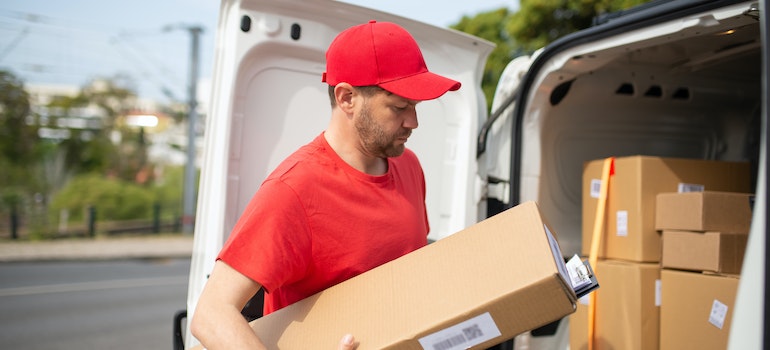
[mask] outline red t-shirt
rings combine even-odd
[[[266,290],[264,314],[272,312],[426,245],[429,228],[425,203],[425,183],[422,169],[415,154],[407,149],[401,156],[388,159],[388,172],[380,176],[368,175],[353,168],[342,160],[331,148],[322,134],[283,161],[263,183],[250,202],[234,228],[218,257],[232,267],[262,285]]]

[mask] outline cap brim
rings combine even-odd
[[[396,80],[378,84],[382,88],[392,93],[411,100],[429,100],[438,98],[448,91],[456,91],[461,87],[461,83],[457,81],[429,72],[422,73]]]

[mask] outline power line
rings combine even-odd
[[[179,91],[183,90],[184,83],[179,69],[183,69],[186,46],[183,39],[170,41],[166,31],[161,28],[154,30],[117,30],[105,31],[105,26],[92,23],[70,20],[24,12],[0,10],[0,23],[11,30],[14,34],[0,37],[0,61],[4,65],[29,74],[50,76],[50,79],[58,79],[53,75],[74,77],[79,76],[92,78],[95,72],[101,67],[116,71],[127,69],[138,75],[143,82],[148,82],[168,96],[169,84]],[[165,63],[163,57],[179,58],[179,64]],[[15,38],[4,45],[3,38]]]
[[[29,32],[29,28],[25,28],[24,30],[20,32],[18,36],[16,36],[12,42],[4,48],[0,54],[0,62],[2,62],[3,58],[9,54],[24,38]]]
[[[141,78],[150,80],[169,98],[174,101],[179,101],[175,94],[168,88],[167,80],[163,79],[158,79],[158,75],[146,69],[147,65],[146,63],[147,59],[150,55],[147,55],[148,51],[137,49],[128,41],[121,37],[116,37],[113,43],[113,47],[120,52],[127,53],[127,55],[120,55],[127,61],[135,66],[137,70],[141,73]],[[158,68],[162,75],[171,78],[172,85],[179,86],[184,86],[180,79],[171,71],[157,60],[149,65]],[[141,64],[141,61],[145,61],[145,64]]]

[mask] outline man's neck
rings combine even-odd
[[[387,159],[368,155],[359,149],[359,145],[353,142],[346,142],[335,130],[327,129],[324,133],[324,137],[332,149],[342,160],[355,169],[367,174],[376,176],[385,174],[388,170],[388,164]]]

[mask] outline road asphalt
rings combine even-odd
[[[86,260],[144,259],[165,258],[191,258],[193,239],[192,235],[177,234],[173,235],[150,235],[65,239],[34,241],[22,240],[0,240],[0,263],[7,262]]]

